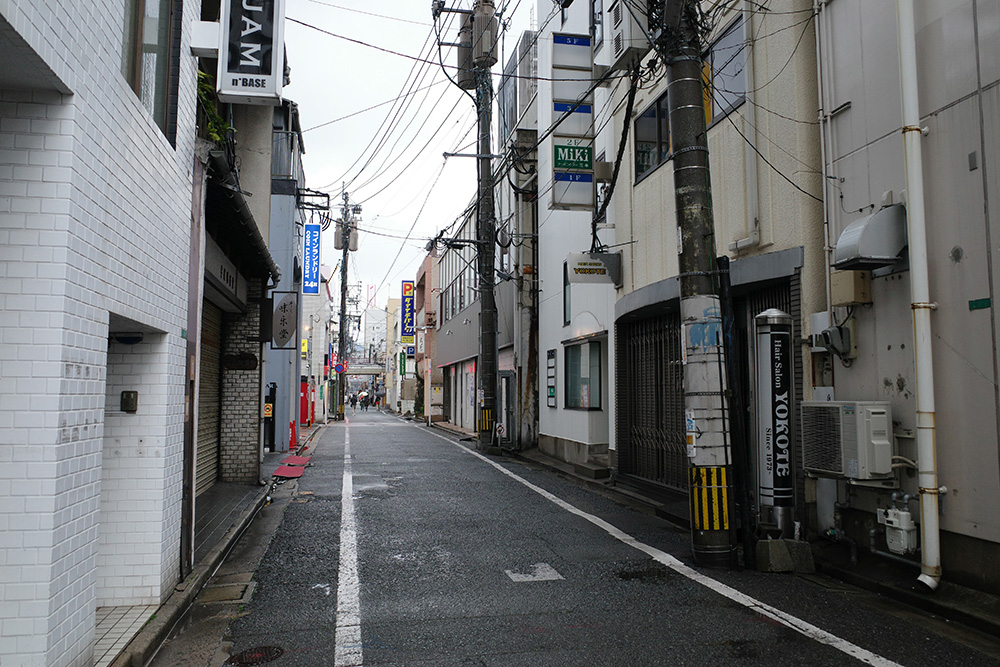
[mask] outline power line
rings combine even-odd
[[[441,167],[434,182],[428,191],[424,201],[413,222],[407,234],[407,238],[410,237],[425,208],[436,185],[446,165],[446,161],[442,161]],[[400,244],[400,248],[385,275],[376,290],[376,292],[381,289],[388,279],[389,274],[402,253],[403,244]]]
[[[334,123],[344,120],[392,103],[397,102],[416,93],[441,84],[446,82],[444,80],[440,80],[427,85],[389,100],[382,102],[329,121],[324,122],[318,125],[302,130],[302,133],[304,133],[327,126]]]
[[[411,24],[423,26],[429,26],[430,24],[412,20],[369,12],[353,8],[337,5],[319,0],[309,0],[313,3],[326,6],[333,8],[364,15]]]
[[[459,70],[458,65],[448,65],[419,56],[414,56],[335,33],[291,17],[286,17],[286,21],[320,32],[329,36],[382,52],[411,60],[420,63],[439,66],[452,70]],[[543,77],[533,77],[513,75],[509,78],[525,79],[552,82],[575,82],[604,80],[604,77],[597,79],[578,79]],[[493,77],[503,76],[500,74],[492,74]]]

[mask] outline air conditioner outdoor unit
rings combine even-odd
[[[633,62],[651,48],[646,34],[648,25],[648,18],[643,10],[635,8],[636,3],[630,3],[626,0],[616,0],[609,5],[605,19],[605,24],[609,30],[608,36],[611,53],[611,70],[627,70]]]
[[[842,477],[855,480],[884,480],[893,478],[892,462],[893,446],[891,408],[888,402],[861,401],[845,402],[804,401],[801,405],[801,418],[803,466],[806,471],[821,476]]]

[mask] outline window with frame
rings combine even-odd
[[[565,407],[573,409],[600,409],[602,388],[601,381],[601,344],[598,340],[580,344],[567,346],[564,351],[565,363]]]
[[[121,71],[124,77],[158,126],[173,144],[176,137],[177,109],[177,73],[180,57],[180,13],[175,6],[177,0],[126,0]]]
[[[603,0],[590,0],[590,33],[593,39],[594,49],[596,51],[600,49],[603,43]]]
[[[707,125],[724,116],[742,103],[746,95],[746,71],[747,59],[746,55],[745,22],[741,17],[717,39],[703,56],[703,66],[705,113]]]
[[[634,129],[635,164],[635,174],[637,180],[669,159],[671,152],[667,93],[665,93],[635,120]]]

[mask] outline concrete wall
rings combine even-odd
[[[171,145],[121,75],[123,3],[10,1],[0,7],[4,32],[14,29],[26,45],[20,52],[37,70],[55,73],[29,82],[35,89],[0,89],[0,307],[0,376],[0,514],[0,662],[29,665],[80,665],[91,658],[98,587],[111,598],[159,603],[176,577],[167,545],[175,540],[180,518],[180,454],[182,446],[185,302],[188,261],[195,107],[195,61],[188,53],[188,33],[198,8],[185,2],[181,54],[177,146]],[[134,442],[120,460],[104,469],[109,320],[112,313],[142,325],[149,334],[159,333],[154,354],[162,385],[149,410],[136,421],[157,444],[141,452]],[[146,535],[142,544],[150,551],[119,571],[120,559],[133,546],[110,541],[111,532],[147,534],[151,517],[162,535]],[[140,461],[148,511],[130,512],[129,485],[136,481],[131,463]]]

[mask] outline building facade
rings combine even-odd
[[[992,241],[997,235],[997,215],[990,203],[998,198],[1000,79],[997,33],[1000,9],[995,2],[914,2],[913,28],[901,23],[894,12],[880,11],[867,3],[839,0],[822,5],[818,21],[826,210],[832,245],[829,314],[813,309],[826,326],[849,332],[851,344],[840,354],[814,348],[812,365],[829,368],[829,374],[813,379],[813,398],[829,397],[841,402],[869,401],[887,410],[892,422],[891,463],[883,484],[857,480],[858,471],[816,473],[816,527],[918,562],[928,557],[916,535],[902,536],[885,522],[887,512],[909,515],[927,540],[933,532],[939,536],[942,578],[1000,592],[996,563],[1000,549],[1000,520],[993,509],[1000,494],[997,325],[992,298],[998,280]],[[930,398],[935,417],[936,455],[921,455],[918,411],[927,409],[915,361],[917,334],[914,328],[915,271],[926,276],[931,304],[929,347],[933,381]],[[901,115],[904,71],[913,75],[906,94],[915,96],[923,179],[907,182],[908,158],[903,127],[917,124]],[[923,201],[927,252],[924,260],[914,250],[916,202]],[[937,528],[921,514],[920,505],[932,493],[939,504]],[[915,40],[916,58],[908,58],[897,35],[908,33]],[[814,455],[823,450],[811,445],[804,451],[808,463],[819,468]],[[936,471],[937,484],[920,480],[930,470]]]
[[[1,161],[0,290],[3,306],[0,339],[3,385],[0,389],[1,532],[0,561],[0,662],[31,665],[82,665],[92,658],[96,606],[161,602],[180,575],[181,501],[184,463],[186,336],[197,333],[188,329],[188,290],[195,154],[196,60],[183,50],[198,7],[169,1],[144,22],[131,21],[125,12],[135,3],[54,2],[13,1],[0,8],[4,72],[0,77],[0,132],[5,147]],[[137,35],[137,28],[162,27],[155,35]]]
[[[702,59],[706,82],[704,102],[715,254],[729,259],[727,273],[714,262],[702,269],[712,276],[716,295],[726,279],[732,284],[724,339],[705,341],[706,348],[718,351],[721,365],[723,344],[732,363],[727,379],[729,415],[737,415],[726,426],[734,457],[743,457],[737,475],[748,491],[739,504],[747,513],[743,525],[772,524],[770,500],[757,484],[757,407],[755,316],[774,308],[788,315],[795,334],[786,364],[793,401],[797,406],[812,375],[801,341],[803,314],[824,307],[824,248],[814,40],[808,15],[813,3],[790,1],[774,5],[775,12],[764,12],[751,3],[732,3],[725,12],[714,11],[711,30],[702,36]],[[624,106],[616,102],[615,133],[628,132],[627,149],[608,214],[622,248],[622,284],[613,310],[617,335],[616,370],[615,466],[618,479],[662,498],[688,499],[690,465],[684,400],[683,369],[686,358],[682,340],[679,225],[675,210],[674,158],[669,115],[668,76],[659,53],[659,66],[648,73],[651,82],[637,89],[632,119],[625,117]],[[646,64],[656,55],[645,39],[633,42],[632,58],[612,62],[612,70],[622,70],[635,62]],[[805,525],[805,476],[798,462],[795,474],[796,520]],[[604,37],[606,49],[617,32],[606,20]],[[622,85],[612,98],[623,101],[626,91]]]
[[[416,414],[429,424],[444,419],[443,398],[443,370],[434,364],[437,354],[437,305],[438,279],[437,252],[434,248],[425,258],[418,271],[414,285],[414,299],[416,339],[414,362],[417,381]]]
[[[577,3],[565,10],[539,2],[539,15],[547,17],[538,29],[538,127],[553,130],[540,133],[537,150],[538,320],[538,447],[542,451],[561,460],[594,470],[609,469],[614,401],[612,387],[615,334],[613,321],[615,294],[613,283],[576,283],[571,258],[597,249],[598,245],[615,246],[618,230],[605,220],[595,221],[599,191],[593,165],[610,159],[618,142],[609,143],[612,129],[608,90],[594,85],[594,66],[606,51],[591,34],[594,13],[590,3]],[[567,166],[561,158],[565,145],[590,152],[590,165]]]

